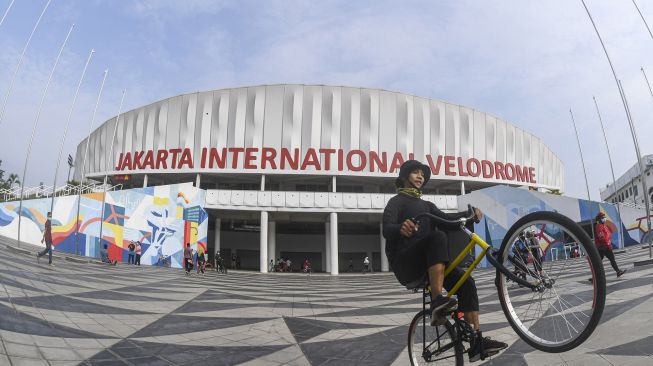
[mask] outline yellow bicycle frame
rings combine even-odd
[[[476,234],[464,228],[463,230],[471,237],[470,241],[465,248],[453,261],[449,263],[445,269],[445,277],[451,273],[453,269],[463,261],[467,254],[477,245],[481,247],[482,251],[472,263],[455,285],[448,293],[448,297],[455,295],[458,290],[470,276],[477,266],[486,255],[491,246],[482,239]]]

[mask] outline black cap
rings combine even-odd
[[[399,173],[399,177],[395,180],[395,185],[399,188],[403,186],[403,180],[408,178],[409,174],[413,171],[417,169],[423,170],[424,178],[424,182],[422,185],[423,188],[429,181],[431,175],[431,171],[430,167],[416,160],[407,160],[401,165]]]

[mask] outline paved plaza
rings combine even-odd
[[[210,272],[205,276],[184,277],[182,270],[122,265],[114,267],[55,258],[55,268],[36,263],[35,257],[7,250],[8,239],[0,239],[0,365],[304,365],[408,365],[406,343],[408,323],[421,306],[420,296],[404,289],[396,282],[392,274],[342,275],[261,274],[252,272],[230,272],[227,276]],[[547,354],[534,350],[518,339],[506,321],[497,299],[491,273],[482,269],[477,275],[484,334],[509,343],[510,347],[498,356],[479,364],[496,365],[652,365],[653,359],[653,266],[633,268],[632,262],[645,256],[647,252],[638,248],[616,256],[619,263],[630,271],[619,281],[608,267],[608,298],[602,322],[593,336],[579,348],[563,354]]]

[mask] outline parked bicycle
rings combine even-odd
[[[507,232],[498,251],[464,226],[474,216],[470,209],[469,216],[456,221],[449,221],[428,213],[422,214],[415,218],[416,223],[422,217],[427,217],[441,224],[451,224],[457,222],[470,239],[469,245],[445,268],[445,276],[461,263],[467,254],[478,246],[480,252],[461,278],[447,295],[454,296],[459,287],[471,274],[483,259],[496,268],[495,282],[501,307],[510,325],[520,338],[532,347],[545,352],[555,353],[568,351],[580,345],[592,334],[599,322],[604,308],[606,292],[604,271],[598,252],[589,237],[579,225],[563,215],[553,212],[534,212],[519,219]],[[422,289],[423,309],[416,314],[410,324],[408,336],[408,348],[411,365],[440,364],[463,365],[466,348],[474,335],[474,330],[454,309],[450,312],[444,325],[431,327],[429,305],[432,293],[426,275],[420,282],[406,285],[410,289]],[[544,262],[543,269],[531,270],[522,256],[511,255],[520,235],[528,230],[534,232],[537,242],[546,245],[576,242],[586,260],[573,259]],[[593,282],[586,281],[589,276]]]

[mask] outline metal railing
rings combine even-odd
[[[55,189],[51,186],[42,185],[34,187],[25,187],[23,193],[23,199],[27,199],[46,198],[50,197],[54,194],[55,197],[76,195],[78,194],[97,193],[105,192],[105,184],[91,183],[86,183],[84,184],[66,184]],[[15,187],[0,189],[0,201],[14,201],[20,199],[20,186],[13,186]],[[106,184],[106,191],[122,190],[123,188],[122,184],[112,185]]]

